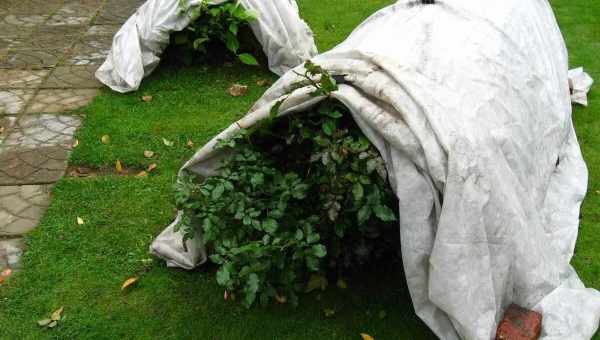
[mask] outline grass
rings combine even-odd
[[[172,185],[179,167],[194,152],[185,145],[189,139],[199,146],[248,110],[253,103],[267,89],[254,84],[260,79],[276,79],[264,70],[235,65],[231,67],[182,69],[162,67],[135,94],[121,95],[105,91],[86,110],[87,118],[78,135],[80,144],[72,155],[71,164],[112,167],[118,158],[126,166],[143,169],[153,162],[159,165],[149,178],[138,178],[110,176],[93,179],[64,178],[55,186],[52,203],[40,226],[27,237],[29,249],[24,258],[24,270],[14,275],[0,290],[0,339],[113,339],[117,338],[212,339],[356,339],[362,331],[379,339],[430,339],[435,338],[414,314],[399,264],[388,264],[388,268],[358,273],[349,279],[350,290],[330,289],[324,293],[304,296],[298,309],[280,305],[248,311],[236,304],[225,302],[222,297],[223,291],[215,284],[213,268],[206,267],[190,272],[166,268],[160,260],[146,265],[148,244],[174,217]],[[590,193],[583,207],[581,233],[573,263],[587,285],[600,290],[600,173],[600,91],[597,87],[590,95],[590,108],[576,108],[574,115],[579,138],[590,170]],[[600,4],[582,0],[553,0],[553,4],[571,52],[573,66],[583,65],[595,79],[600,79]],[[320,50],[325,51],[344,39],[352,29],[374,11],[393,1],[321,0],[299,0],[301,11],[315,32]],[[61,306],[65,307],[65,320],[55,329],[46,332],[34,323]],[[225,91],[233,81],[249,85],[249,95],[232,99]],[[120,284],[132,275],[142,277],[133,289],[121,293]],[[325,319],[324,308],[335,309],[336,315]],[[154,159],[145,159],[144,149],[156,152]],[[143,95],[153,95],[153,101],[147,104],[139,99]],[[109,145],[101,144],[103,134],[112,137]],[[173,147],[164,146],[163,137],[175,142]],[[76,216],[85,219],[85,224],[77,225]],[[387,317],[377,316],[383,310]]]

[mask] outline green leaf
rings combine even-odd
[[[267,233],[272,234],[276,232],[279,226],[278,225],[277,221],[273,219],[267,219],[262,223],[262,227]]]
[[[264,174],[260,173],[253,174],[250,181],[253,187],[256,187],[264,184]]]
[[[255,66],[259,65],[259,64],[256,58],[250,54],[248,53],[241,53],[243,54],[239,54],[238,57],[242,63],[246,64],[247,65]]]
[[[373,208],[373,210],[375,214],[380,220],[385,222],[396,221],[397,219],[393,211],[388,207],[384,205],[378,205]]]
[[[371,207],[368,205],[363,205],[359,210],[357,214],[358,222],[359,225],[363,225],[370,217],[372,212]]]
[[[325,134],[329,136],[333,135],[334,132],[336,128],[336,123],[332,120],[328,120],[322,125],[322,129]]]
[[[238,24],[234,22],[231,22],[229,26],[229,32],[237,36],[238,32]]]
[[[254,292],[249,291],[245,291],[244,301],[243,302],[246,308],[250,308],[254,302],[256,298],[256,293]]]
[[[285,100],[285,98],[276,102],[272,107],[270,111],[270,118],[272,119],[278,116],[280,108],[284,102]]]
[[[255,273],[251,273],[248,277],[247,286],[249,291],[253,292],[251,293],[256,293],[259,289],[259,283],[260,281],[258,275]]]
[[[355,201],[358,202],[364,197],[364,190],[363,186],[359,183],[354,183],[353,187],[352,188],[352,193]]]
[[[217,283],[222,286],[226,286],[229,282],[231,278],[230,273],[227,267],[228,266],[222,266],[219,270],[216,275]]]
[[[322,258],[326,256],[327,254],[326,246],[319,244],[312,246],[312,251],[315,256],[319,258]]]
[[[236,36],[231,33],[232,32],[227,32],[225,35],[225,44],[228,49],[232,52],[237,54],[239,47],[239,42]]]
[[[212,199],[214,200],[218,200],[223,194],[225,190],[225,186],[223,184],[219,184],[213,189],[212,194]]]
[[[327,288],[328,284],[328,281],[326,277],[319,275],[315,274],[311,275],[308,282],[307,283],[305,291],[307,293],[311,292],[318,289],[323,291]]]

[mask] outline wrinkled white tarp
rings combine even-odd
[[[580,104],[584,106],[588,106],[587,94],[590,90],[593,84],[593,80],[588,74],[584,72],[582,67],[580,67],[569,71],[569,74],[568,74],[571,87],[571,98],[572,102]]]
[[[172,32],[180,31],[187,27],[191,19],[191,9],[186,13],[180,13],[180,0],[148,0],[127,21],[114,37],[111,51],[106,60],[96,72],[96,77],[103,83],[117,92],[128,92],[137,90],[143,78],[153,72],[160,60],[160,55],[169,43],[169,37]],[[308,26],[300,17],[295,0],[240,0],[241,5],[248,9],[255,10],[259,15],[258,19],[250,23],[251,28],[268,59],[270,71],[280,75],[315,55],[317,51],[312,32]],[[191,6],[199,4],[203,0],[189,0]],[[209,4],[219,4],[224,0],[209,0]]]
[[[332,95],[346,105],[365,134],[376,145],[386,162],[391,184],[399,200],[401,245],[406,276],[416,312],[441,339],[489,340],[494,337],[497,324],[509,304],[514,303],[543,313],[543,340],[590,339],[597,328],[600,315],[600,293],[593,289],[586,289],[569,263],[574,251],[578,231],[580,206],[587,189],[587,169],[582,157],[571,119],[567,51],[549,3],[545,0],[443,0],[434,5],[422,5],[406,0],[379,11],[357,28],[346,42],[312,60],[335,74],[345,75],[348,82]],[[225,130],[197,152],[181,169],[209,177],[219,164],[219,153],[213,150],[216,142],[269,116],[272,105],[291,89],[298,78],[289,71],[260,99],[245,117]],[[191,267],[204,261],[206,256],[199,243],[183,263],[163,250],[178,252],[167,238],[182,240],[170,226],[151,246],[152,252],[170,260],[170,264]],[[323,99],[310,97],[308,88],[295,90],[282,107],[284,113],[301,112]]]

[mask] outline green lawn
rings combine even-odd
[[[166,268],[161,261],[146,262],[149,242],[174,218],[173,185],[178,167],[194,152],[185,145],[189,139],[199,146],[244,113],[266,89],[255,85],[258,79],[276,79],[268,71],[236,65],[231,67],[182,69],[163,67],[145,82],[138,94],[120,95],[106,91],[85,110],[87,117],[78,137],[80,142],[71,159],[73,165],[111,167],[118,158],[126,166],[140,169],[157,162],[158,168],[147,178],[109,176],[93,179],[64,178],[54,188],[54,199],[42,223],[28,238],[29,250],[24,258],[24,270],[14,275],[0,290],[0,339],[113,339],[117,338],[212,339],[358,339],[361,332],[369,333],[377,339],[430,339],[435,338],[414,314],[399,264],[389,264],[383,269],[357,273],[349,279],[349,290],[332,289],[322,294],[304,295],[298,309],[280,305],[247,310],[237,304],[223,301],[223,290],[215,284],[213,268],[206,267],[190,272]],[[590,192],[584,206],[581,233],[574,264],[587,285],[600,289],[600,118],[600,90],[596,89],[590,94],[590,108],[578,108],[574,114],[579,137],[590,171]],[[583,65],[594,78],[600,80],[600,3],[587,0],[554,0],[553,4],[571,52],[573,66]],[[325,51],[344,39],[352,29],[374,11],[393,0],[299,0],[303,15],[315,32],[320,50]],[[51,331],[41,330],[35,322],[61,306],[65,307],[65,320]],[[232,98],[225,91],[233,81],[249,85],[251,89],[246,97]],[[125,292],[120,291],[120,284],[130,276],[141,276],[138,284]],[[322,311],[326,308],[337,311],[333,317],[327,319]],[[101,143],[101,135],[110,135],[111,142],[108,146]],[[144,149],[156,152],[154,159],[145,159]],[[153,101],[147,104],[139,99],[143,95],[153,95]],[[176,142],[173,147],[164,146],[162,137]],[[84,226],[76,223],[78,215],[85,220]]]

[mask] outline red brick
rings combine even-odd
[[[537,340],[540,336],[541,332],[542,318],[541,314],[521,307],[512,303],[505,313],[503,318],[498,327],[496,335],[496,340]]]

